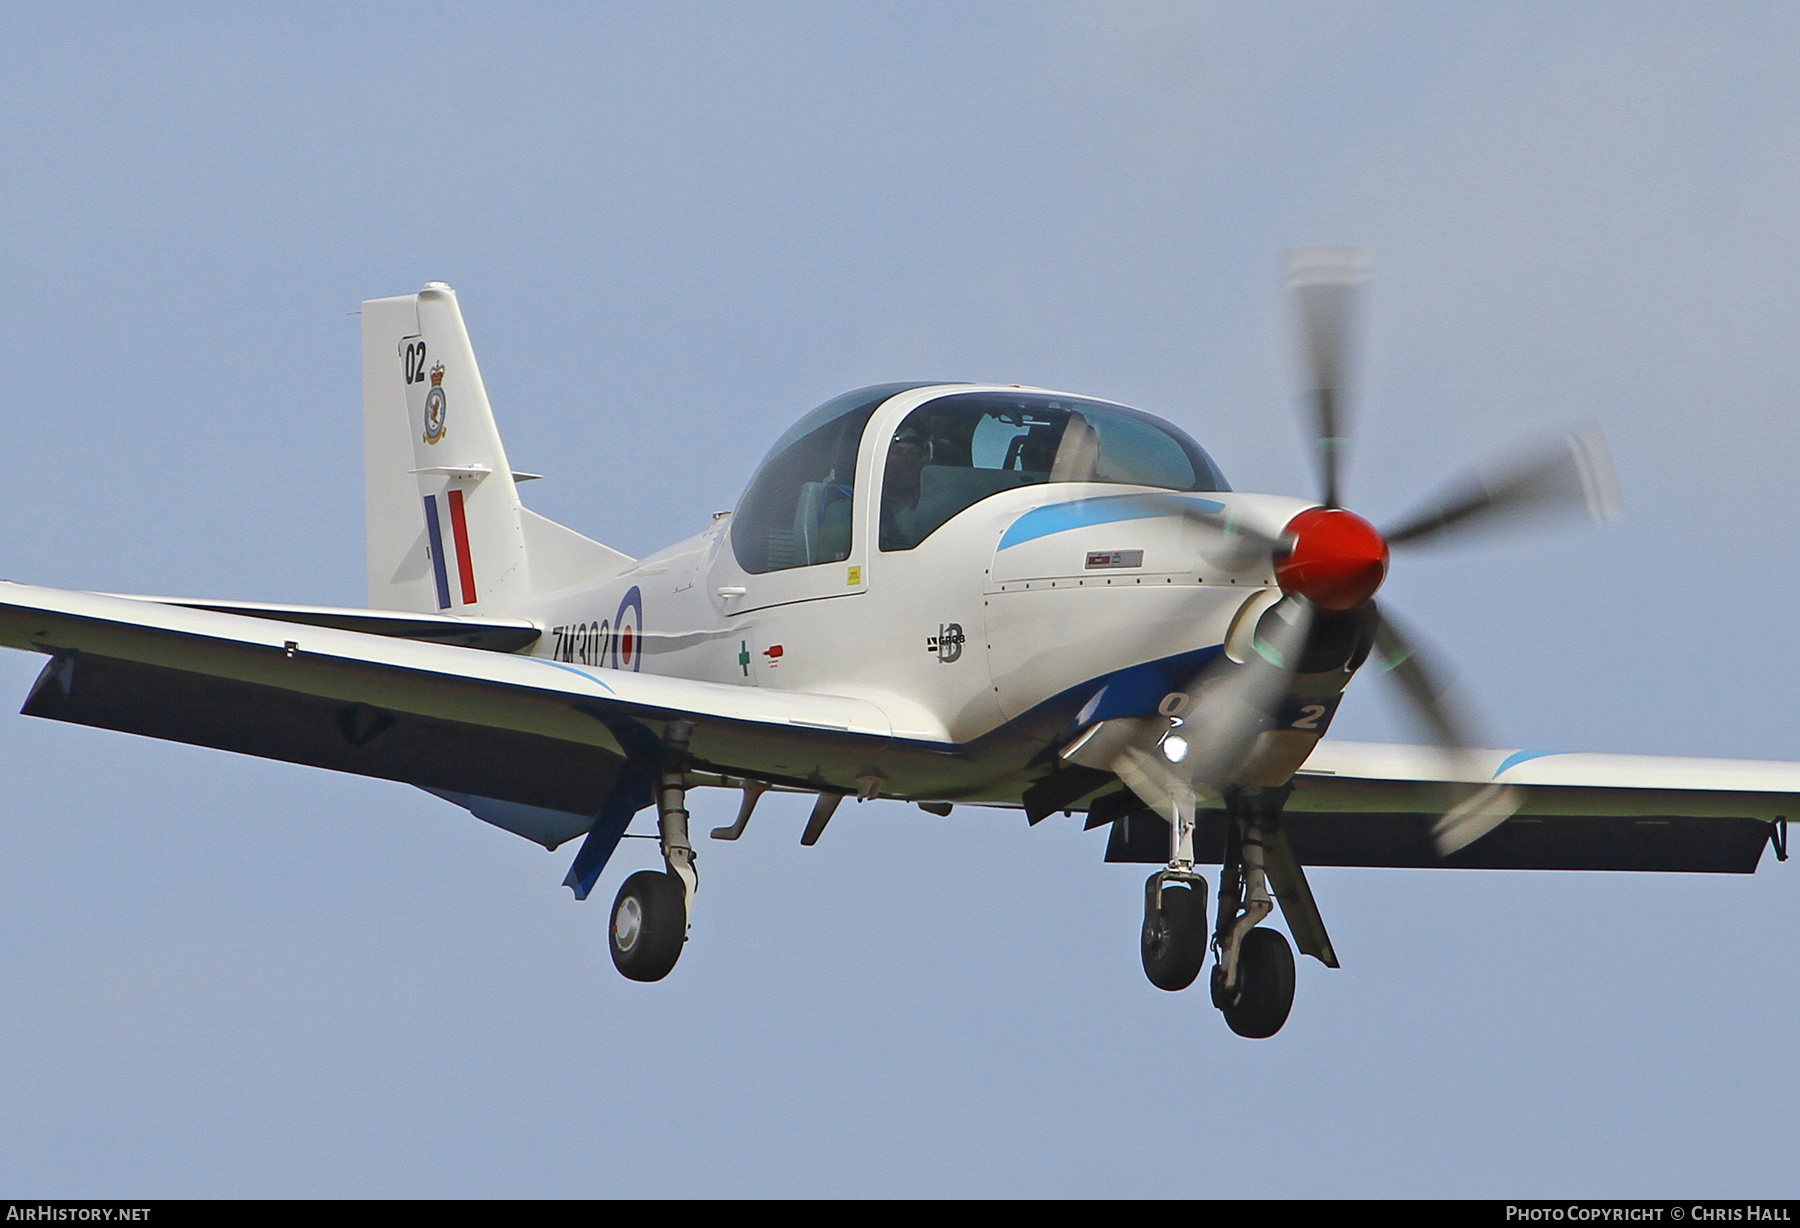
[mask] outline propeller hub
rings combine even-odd
[[[1277,560],[1275,578],[1284,593],[1303,597],[1324,610],[1345,611],[1370,600],[1385,579],[1389,558],[1388,544],[1368,521],[1343,509],[1316,507],[1300,513],[1289,522],[1283,533],[1290,546],[1286,555]]]

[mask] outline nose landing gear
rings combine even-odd
[[[1145,916],[1141,936],[1141,957],[1146,976],[1156,987],[1173,992],[1185,989],[1197,978],[1206,958],[1205,914],[1206,882],[1194,869],[1193,839],[1195,816],[1192,795],[1177,801],[1176,821],[1171,825],[1170,859],[1167,867],[1151,875],[1145,885]]]
[[[1173,992],[1187,988],[1197,978],[1207,955],[1205,911],[1207,882],[1196,874],[1186,879],[1172,879],[1165,870],[1152,875],[1146,883],[1145,917],[1141,937],[1141,957],[1147,978],[1158,988]]]

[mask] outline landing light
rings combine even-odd
[[[1180,763],[1188,753],[1189,745],[1185,738],[1176,734],[1171,734],[1162,741],[1161,748],[1164,755],[1170,763]]]

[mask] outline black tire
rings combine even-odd
[[[1145,974],[1153,985],[1166,991],[1180,991],[1193,983],[1204,964],[1208,946],[1206,925],[1204,884],[1167,883],[1163,888],[1161,910],[1152,908],[1153,892],[1147,891],[1145,919],[1141,933],[1141,956]]]
[[[1218,982],[1215,969],[1214,999],[1231,1030],[1239,1036],[1256,1039],[1271,1037],[1281,1029],[1289,1015],[1294,997],[1296,977],[1294,956],[1286,937],[1278,931],[1259,927],[1251,930],[1242,941],[1238,959],[1238,981],[1234,994],[1226,995]]]
[[[670,873],[646,870],[629,875],[616,896],[609,925],[609,944],[614,965],[623,976],[639,982],[655,982],[665,977],[675,965],[685,944],[687,923],[685,895],[680,879]]]

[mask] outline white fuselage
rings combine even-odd
[[[917,389],[894,397],[874,412],[860,443],[850,550],[841,561],[760,574],[746,573],[730,548],[730,516],[614,576],[554,595],[535,616],[547,629],[531,653],[589,667],[620,668],[722,683],[845,695],[869,700],[889,714],[896,741],[943,750],[966,747],[1085,685],[1142,664],[1220,646],[1243,610],[1260,614],[1276,592],[1266,552],[1232,548],[1231,538],[1183,513],[1192,503],[1272,536],[1310,501],[1232,493],[1187,494],[1093,482],[1040,484],[1003,491],[969,506],[911,550],[885,552],[875,548],[886,442],[908,412],[946,391],[981,391],[977,386]],[[1023,764],[1016,753],[973,775],[997,781],[1015,776]]]

